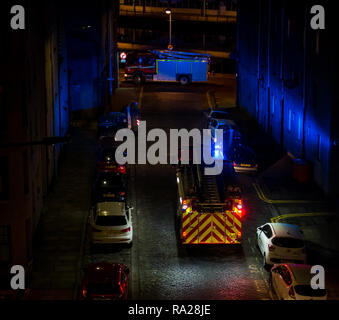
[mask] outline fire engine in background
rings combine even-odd
[[[222,174],[215,176],[210,176],[204,175],[204,169],[203,165],[195,164],[179,164],[177,169],[178,205],[177,216],[178,228],[182,244],[241,244],[242,217],[244,213],[241,195],[241,190],[237,182],[235,173],[232,164],[225,161]]]
[[[210,61],[210,55],[206,54],[170,51],[166,50],[160,51],[153,51],[128,53],[127,57],[124,76],[125,80],[132,80],[137,83],[145,81],[177,81],[184,85],[196,81],[207,81]]]

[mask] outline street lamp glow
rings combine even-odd
[[[165,13],[166,11],[166,14],[171,14],[171,10],[170,9],[166,9]]]

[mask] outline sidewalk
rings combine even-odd
[[[77,288],[79,281],[78,276],[81,266],[81,261],[84,231],[87,221],[88,211],[90,203],[90,190],[92,173],[94,168],[94,155],[96,144],[95,133],[92,131],[74,128],[71,141],[65,148],[60,164],[59,174],[48,198],[45,205],[45,211],[40,220],[33,244],[33,264],[32,273],[28,283],[28,288],[25,299],[41,299],[46,300],[63,299],[67,300],[72,299],[76,296]]]

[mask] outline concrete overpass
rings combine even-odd
[[[182,8],[171,8],[172,14],[173,19],[177,20],[188,21],[206,22],[225,23],[236,23],[237,11],[222,10],[218,10]],[[120,4],[120,16],[148,17],[158,18],[162,17],[167,19],[168,17],[165,12],[166,8],[162,7],[141,6],[137,6]]]
[[[200,49],[190,49],[188,50],[184,48],[176,47],[175,46],[174,50],[183,51],[185,51],[197,53],[202,53],[211,55],[211,57],[218,58],[228,59],[230,56],[230,52],[219,51],[215,51]],[[167,48],[161,48],[144,44],[127,43],[123,42],[118,42],[118,49],[121,50],[157,50],[155,49],[163,50]]]

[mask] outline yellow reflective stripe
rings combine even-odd
[[[199,214],[197,213],[190,213],[192,214],[187,213],[182,217],[187,217],[185,216],[190,215],[190,217],[185,221],[184,221],[182,225],[184,229],[188,224],[191,224],[191,221]],[[195,226],[198,221],[197,219],[196,222],[192,224],[192,225],[194,224]]]
[[[231,218],[241,229],[241,221],[238,220],[235,216],[230,213],[232,212],[227,211],[226,213],[229,218],[230,216],[230,220]]]
[[[199,234],[199,239],[200,241],[204,239],[208,234],[211,234],[212,230],[212,226],[210,226],[203,234]],[[210,237],[206,240],[205,241],[206,243],[209,238],[210,240]]]

